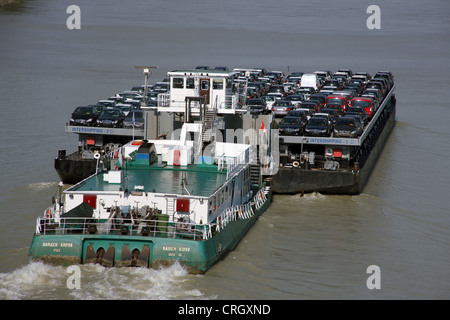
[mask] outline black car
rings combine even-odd
[[[285,95],[285,91],[284,86],[280,85],[272,85],[269,89],[268,93],[282,93],[280,94]]]
[[[355,118],[354,117],[346,116],[341,116],[336,122],[335,127],[334,125],[333,136],[336,137],[346,137],[355,138],[361,135],[362,131],[361,127],[358,126]]]
[[[71,125],[92,126],[96,124],[97,120],[103,109],[101,106],[80,106],[75,109],[71,116],[69,123]]]
[[[125,115],[120,109],[116,108],[111,108],[113,109],[107,109],[103,110],[97,120],[97,126],[110,127],[120,127],[122,126]]]
[[[305,126],[305,122],[303,122],[301,118],[294,116],[285,116],[281,121],[279,124],[279,131],[280,135],[301,135],[303,132]]]
[[[324,106],[326,102],[326,97],[330,94],[324,93],[314,93],[316,94],[312,94],[309,98],[310,101],[318,101],[322,107]]]
[[[126,128],[144,128],[144,121],[143,114],[142,110],[131,110],[127,115],[124,120],[123,123],[123,127]]]
[[[288,111],[288,114],[287,112],[286,116],[293,117],[293,116],[303,118],[306,122],[307,116],[305,112],[306,111],[300,110],[290,110],[292,111]]]
[[[345,116],[346,117],[353,117],[355,119],[356,123],[356,124],[359,128],[360,126],[361,132],[362,133],[364,129],[364,123],[360,116],[357,114],[350,114],[346,113]]]
[[[326,118],[318,117],[312,117],[307,124],[304,129],[304,134],[310,136],[330,136],[331,134],[331,128],[330,124],[327,120]]]
[[[314,100],[304,100],[306,101],[302,102],[301,107],[302,108],[311,110],[311,113],[314,113],[319,112],[321,106],[319,102]]]
[[[248,101],[248,108],[251,114],[264,114],[268,113],[266,100],[262,99],[252,99]]]
[[[331,109],[325,108],[320,111],[322,113],[326,113],[330,115],[331,120],[333,124],[336,123],[337,119],[338,119],[339,115],[336,109]]]
[[[367,113],[364,107],[360,106],[350,106],[346,114],[358,114],[364,123],[367,124],[368,120],[369,120],[368,117]]]

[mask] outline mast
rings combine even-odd
[[[143,102],[141,106],[142,111],[143,109],[144,127],[144,140],[148,140],[147,125],[147,120],[148,116],[147,113],[149,108],[147,104],[148,94],[148,80],[151,75],[151,70],[149,69],[157,69],[160,67],[154,66],[135,66],[135,68],[143,69],[144,79],[144,93]]]

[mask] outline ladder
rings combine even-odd
[[[213,130],[213,124],[215,119],[216,113],[214,108],[208,108],[206,111],[205,115],[205,119],[203,120],[202,141],[205,142],[210,142],[212,137]]]
[[[259,185],[261,182],[261,175],[259,153],[259,149],[257,145],[256,147],[256,155],[257,153],[256,159],[256,163],[253,162],[255,161],[251,161],[250,168],[250,179],[252,184],[255,185]]]
[[[206,106],[206,112],[205,110],[204,118],[202,118],[202,121],[201,132],[199,132],[199,135],[197,148],[195,156],[195,160],[196,164],[198,162],[198,158],[200,155],[203,149],[203,143],[206,142],[210,142],[213,134],[213,125],[216,115],[215,108],[207,108]]]
[[[175,199],[177,198],[171,197],[166,197],[166,214],[169,215],[173,215],[175,211]]]

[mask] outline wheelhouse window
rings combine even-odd
[[[172,87],[176,89],[182,89],[184,86],[184,79],[182,78],[174,78],[173,81],[173,85]]]
[[[186,81],[186,88],[189,89],[194,89],[195,87],[195,83],[193,78],[187,78]]]
[[[213,82],[213,89],[216,90],[223,90],[224,86],[223,81],[223,79],[214,79]]]

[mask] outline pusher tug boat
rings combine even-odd
[[[186,136],[202,134],[202,123],[184,123],[178,140],[133,140],[121,147],[117,160],[99,167],[98,172],[63,191],[61,183],[53,204],[37,220],[36,229],[29,252],[29,259],[60,265],[98,263],[106,267],[124,267],[135,266],[155,268],[171,264],[177,261],[191,273],[204,273],[222,257],[236,246],[262,213],[269,207],[272,194],[268,178],[258,185],[251,183],[250,145],[245,144],[212,142],[204,147],[196,141],[187,140]]]

